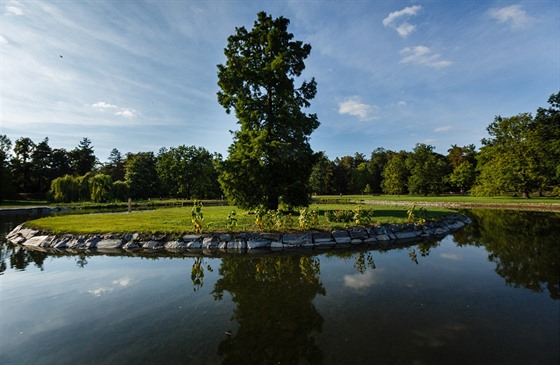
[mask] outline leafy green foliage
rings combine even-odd
[[[96,174],[89,180],[90,194],[92,202],[106,202],[112,200],[112,190],[113,184],[110,176],[103,174]]]
[[[406,166],[410,172],[410,176],[408,180],[408,188],[411,194],[417,194],[428,195],[441,193],[444,189],[445,185],[445,179],[447,175],[447,165],[444,156],[438,154],[433,151],[434,147],[429,145],[421,144],[417,144],[412,153],[408,157],[406,161]]]
[[[200,147],[182,145],[176,148],[165,149],[161,149],[157,157],[157,163],[156,167],[163,195],[169,195],[189,199],[196,198],[200,199],[207,198],[218,198],[220,194],[216,171],[214,168],[214,159],[211,153],[205,149]]]
[[[407,152],[401,151],[398,153],[393,154],[388,157],[388,161],[385,168],[382,173],[383,178],[382,185],[383,191],[388,194],[393,194],[400,195],[407,192],[409,175],[410,175],[406,165]]]
[[[477,186],[473,190],[474,194],[492,195],[510,192],[523,194],[527,198],[531,190],[539,186],[539,178],[538,159],[540,155],[539,151],[540,147],[535,144],[530,132],[533,119],[529,112],[508,118],[496,117],[487,129],[491,137],[482,141],[483,145],[478,158],[478,163],[480,175],[477,181]]]
[[[412,205],[410,209],[408,210],[407,211],[407,218],[408,222],[418,224],[424,224],[426,221],[427,211],[424,207],[416,208],[416,205]]]
[[[126,170],[126,181],[129,187],[131,198],[149,198],[157,195],[158,177],[156,167],[156,159],[153,152],[139,152],[141,153],[127,155]]]
[[[66,203],[78,201],[80,196],[80,184],[79,180],[75,178],[70,175],[66,175],[55,179],[51,182],[50,194],[54,202],[61,202]]]
[[[191,221],[193,225],[194,229],[194,231],[198,234],[202,233],[203,229],[203,223],[204,219],[203,206],[202,202],[195,200],[193,204],[193,206],[191,210]]]
[[[234,210],[232,210],[228,215],[226,218],[226,226],[228,230],[234,230],[236,229],[238,225],[238,221],[236,211]]]
[[[358,205],[353,211],[353,220],[355,224],[359,226],[371,223],[373,220],[374,214],[374,210],[368,209],[363,209],[361,205]]]
[[[300,209],[299,219],[298,220],[300,229],[304,230],[308,230],[309,228],[313,226],[317,226],[319,221],[318,218],[318,214],[316,210],[305,207],[305,208]]]
[[[219,88],[218,101],[228,112],[234,111],[241,129],[233,133],[233,142],[229,149],[229,156],[221,166],[220,182],[227,197],[234,204],[242,208],[253,209],[263,205],[269,210],[277,210],[280,199],[289,206],[308,205],[308,180],[313,160],[313,154],[309,144],[309,136],[319,125],[316,115],[303,113],[301,109],[310,106],[309,100],[314,98],[316,91],[316,83],[313,78],[310,82],[304,82],[298,87],[294,87],[294,77],[300,77],[305,67],[304,61],[311,51],[311,46],[300,41],[293,41],[293,35],[287,31],[289,20],[282,17],[274,19],[262,11],[250,32],[243,27],[236,28],[236,33],[228,38],[228,44],[224,52],[227,59],[225,65],[218,65]]]

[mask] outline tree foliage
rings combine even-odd
[[[14,193],[13,184],[13,180],[9,158],[12,144],[10,139],[5,135],[0,135],[0,204],[4,198],[11,197]]]
[[[143,199],[153,197],[158,195],[158,177],[156,169],[156,158],[153,152],[139,152],[141,153],[127,155],[126,170],[126,183],[129,185],[130,198]]]
[[[399,151],[401,152],[389,155],[388,161],[382,174],[383,178],[382,187],[384,192],[388,194],[395,194],[399,195],[407,192],[408,186],[409,171],[408,170],[406,164],[408,153],[404,151]]]
[[[434,152],[434,146],[423,144],[417,144],[413,151],[407,158],[406,165],[410,172],[410,176],[408,182],[408,187],[411,194],[420,194],[424,195],[437,194],[443,192],[445,185],[445,179],[447,175],[447,166],[443,156]]]
[[[294,35],[288,32],[289,19],[281,17],[275,19],[261,11],[250,32],[244,27],[236,28],[235,34],[230,36],[224,52],[227,59],[226,63],[218,65],[218,102],[230,113],[233,109],[241,129],[233,133],[233,142],[229,149],[229,157],[223,162],[220,182],[229,200],[236,205],[247,208],[263,206],[269,209],[277,209],[280,198],[289,205],[306,205],[308,201],[308,180],[313,162],[313,155],[309,142],[309,135],[320,125],[315,114],[307,114],[301,110],[310,106],[309,100],[313,99],[316,93],[316,81],[302,82],[300,86],[295,86],[295,78],[300,76],[305,68],[304,62],[311,50],[311,45],[293,40]]]
[[[72,150],[68,153],[72,170],[75,175],[83,175],[94,170],[96,162],[96,158],[94,152],[91,140],[84,137],[76,148]]]
[[[204,148],[192,146],[188,147],[183,145],[176,148],[165,149],[161,149],[158,155],[156,168],[164,195],[170,195],[189,199],[196,198],[217,198],[221,195],[217,180],[217,176],[214,164],[214,156]]]
[[[541,147],[536,145],[530,132],[533,119],[530,113],[523,113],[512,117],[504,118],[497,116],[487,128],[490,138],[481,140],[483,144],[478,159],[478,164],[480,173],[474,193],[480,195],[493,195],[507,193],[518,193],[528,198],[531,190],[539,186],[539,164],[538,159],[540,155],[539,151]]]

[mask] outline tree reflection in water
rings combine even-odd
[[[455,242],[459,245],[467,245],[484,246],[489,253],[489,260],[496,264],[496,272],[505,279],[506,283],[515,287],[524,287],[537,292],[542,292],[547,289],[551,298],[560,299],[560,247],[559,243],[560,229],[560,213],[525,212],[510,210],[504,211],[478,209],[463,212],[473,220],[473,224],[453,234]]]
[[[219,273],[221,278],[216,282],[213,294],[216,300],[221,300],[226,291],[232,295],[232,301],[237,304],[232,317],[238,324],[237,331],[231,331],[226,339],[219,344],[218,355],[225,356],[222,364],[298,364],[302,359],[312,364],[322,364],[323,355],[320,348],[315,344],[314,333],[321,332],[324,319],[313,305],[313,300],[317,294],[326,295],[325,290],[320,280],[319,258],[306,256],[267,256],[265,257],[223,257]]]

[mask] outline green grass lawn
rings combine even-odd
[[[87,234],[100,233],[156,233],[177,234],[194,232],[194,227],[191,221],[191,207],[181,207],[179,208],[164,208],[148,211],[139,211],[128,213],[65,214],[63,215],[46,217],[28,222],[29,226],[47,230],[55,234],[62,233]],[[255,224],[255,214],[228,206],[204,206],[203,211],[204,218],[203,225],[203,232],[225,232],[232,231],[236,232],[267,231],[296,231],[300,230],[298,222],[299,217],[297,212],[292,215],[292,225],[285,224],[280,227],[266,229]],[[363,205],[362,209],[374,210],[373,224],[391,223],[398,223],[406,221],[408,208],[404,207]],[[346,228],[354,224],[346,223],[330,223],[322,213],[326,210],[353,210],[358,205],[338,204],[314,204],[310,208],[319,211],[319,224],[313,225],[309,229],[328,230]],[[426,219],[436,219],[454,212],[448,209],[429,208],[427,212]],[[234,210],[236,211],[237,225],[236,229],[229,229],[226,225],[227,215]]]
[[[323,201],[334,200],[345,200],[358,201],[362,200],[369,201],[391,201],[422,202],[433,202],[442,203],[446,202],[476,204],[536,204],[556,204],[560,205],[560,197],[543,197],[533,196],[529,199],[525,199],[520,197],[503,196],[483,197],[452,195],[426,196],[406,195],[344,195],[342,196],[332,195],[326,196],[314,196],[315,199],[319,199]]]

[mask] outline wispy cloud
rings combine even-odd
[[[0,44],[8,44],[9,42],[4,36],[0,35]]]
[[[367,288],[380,283],[380,279],[375,276],[373,271],[368,271],[364,274],[344,275],[344,285],[354,289],[358,289]]]
[[[526,12],[520,5],[511,5],[501,8],[496,8],[488,10],[488,15],[499,23],[504,24],[509,24],[513,28],[523,28],[531,23],[532,19]]]
[[[378,107],[374,105],[370,105],[362,102],[360,98],[356,96],[352,96],[354,97],[349,97],[339,103],[339,106],[338,110],[339,114],[346,114],[358,117],[359,120],[364,121],[368,121],[377,118],[375,113]]]
[[[128,277],[124,277],[113,281],[111,286],[99,286],[89,290],[87,292],[94,296],[98,297],[105,294],[112,292],[116,289],[127,287],[131,285],[132,284],[132,280]]]
[[[415,6],[410,6],[398,11],[392,12],[385,18],[383,20],[383,25],[386,27],[390,27],[396,30],[401,37],[405,38],[411,33],[415,30],[416,26],[407,22],[406,19],[416,15],[422,10],[422,6],[418,5],[413,5]]]
[[[16,3],[18,5],[9,5],[5,6],[5,14],[20,16],[23,15],[23,11],[19,5],[20,4]]]
[[[435,132],[448,132],[452,130],[453,130],[453,126],[449,125],[444,125],[446,126],[441,126],[434,129]]]
[[[94,109],[103,110],[108,110],[115,109],[119,108],[115,105],[100,101],[101,102],[97,102],[91,105]]]
[[[102,111],[113,111],[117,110],[115,113],[115,115],[124,117],[130,119],[136,117],[138,113],[135,109],[131,108],[122,108],[116,105],[108,103],[103,101],[99,101],[91,105],[91,107],[97,110]]]
[[[117,112],[116,115],[125,117],[129,119],[134,118],[137,114],[136,110],[134,109],[126,108]]]
[[[400,53],[402,57],[399,63],[409,63],[421,65],[434,68],[442,68],[450,66],[453,62],[446,60],[442,59],[441,55],[433,52],[430,48],[421,45],[414,47],[407,47],[401,50]]]

